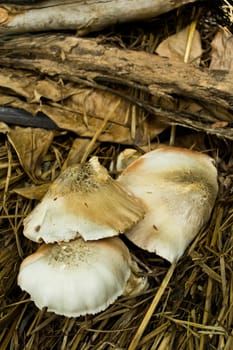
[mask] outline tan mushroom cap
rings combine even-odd
[[[131,274],[131,258],[127,247],[118,237],[114,237],[96,241],[90,241],[86,242],[80,238],[66,243],[43,245],[33,254],[28,257],[22,262],[18,278],[18,283],[21,289],[29,293],[31,298],[39,309],[46,307],[51,311],[57,314],[69,317],[77,317],[83,315],[97,313],[105,309],[117,299],[124,291]]]
[[[209,219],[218,192],[217,171],[210,157],[201,153],[181,148],[163,146],[140,157],[126,168],[117,180],[143,201],[146,207],[146,214],[143,220],[126,232],[127,237],[135,244],[144,249],[155,253],[171,262],[180,257],[184,252],[188,245],[204,225]]]
[[[107,171],[98,161],[97,157],[92,157],[89,162],[67,168],[54,182],[50,187],[47,193],[42,200],[24,220],[24,235],[28,238],[37,242],[42,241],[49,243],[64,241],[68,241],[80,235],[86,240],[95,240],[107,237],[115,236],[129,228],[139,221],[144,215],[144,207],[140,200],[136,199],[133,195],[123,188],[121,184],[115,180],[111,178]]]

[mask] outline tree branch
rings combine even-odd
[[[77,34],[81,36],[93,31],[97,31],[114,24],[132,21],[149,19],[189,3],[195,2],[196,0],[130,0],[104,0],[100,1],[94,0],[70,0],[65,2],[60,0],[51,0],[25,6],[9,5],[0,7],[0,33],[19,33],[70,29],[77,30]]]
[[[145,52],[119,49],[102,43],[100,39],[85,39],[67,35],[38,35],[30,36],[26,35],[22,37],[0,42],[0,65],[28,71],[34,71],[57,81],[61,79],[67,82],[71,82],[79,86],[86,86],[108,91],[117,95],[123,97],[160,118],[162,122],[177,124],[189,127],[228,138],[233,139],[232,119],[233,103],[233,72],[221,71],[214,71],[196,68],[191,65],[176,62],[172,62],[167,59]],[[131,94],[128,86],[144,92],[145,98],[137,98]],[[199,106],[193,110],[187,110],[187,102]],[[217,123],[224,120],[223,124]]]

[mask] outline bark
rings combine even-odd
[[[114,0],[104,0],[100,1],[94,0],[69,0],[65,5],[63,0],[51,0],[26,6],[8,5],[2,5],[0,8],[0,33],[16,33],[31,32],[72,29],[77,30],[77,35],[84,35],[90,32],[97,31],[111,25],[132,21],[149,19],[189,3],[195,2],[196,0]]]
[[[232,119],[233,103],[233,72],[221,71],[214,71],[199,69],[189,65],[171,61],[149,53],[129,50],[124,50],[104,45],[99,39],[85,39],[67,35],[49,35],[43,36],[39,35],[32,38],[28,36],[11,40],[0,42],[0,62],[2,66],[34,71],[57,80],[61,79],[75,83],[79,86],[87,86],[110,91],[129,100],[160,118],[163,122],[177,124],[233,139]],[[138,98],[131,96],[129,86],[143,92],[146,98]],[[187,104],[195,106],[191,109],[187,108]]]

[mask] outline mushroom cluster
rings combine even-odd
[[[96,313],[105,309],[122,294],[138,292],[145,288],[147,281],[145,277],[139,277],[137,264],[132,258],[127,246],[118,236],[123,233],[136,245],[143,249],[153,252],[171,262],[177,260],[184,252],[188,245],[209,219],[218,192],[217,173],[212,158],[201,153],[181,148],[164,146],[139,157],[125,168],[117,180],[112,179],[105,168],[99,162],[97,157],[92,157],[86,164],[79,164],[68,168],[55,180],[42,200],[24,220],[24,236],[36,242],[43,242],[39,249],[22,262],[18,277],[19,286],[30,294],[32,299],[39,308],[47,307],[48,311],[71,317]]]
[[[124,293],[133,293],[144,288],[147,282],[146,278],[138,276],[138,266],[132,259],[128,249],[118,235],[124,232],[143,218],[145,214],[144,205],[118,182],[112,179],[105,168],[99,162],[97,157],[93,157],[87,163],[69,167],[55,180],[42,200],[24,220],[24,235],[31,240],[43,244],[35,253],[27,257],[21,264],[18,279],[19,286],[30,294],[31,298],[39,308],[47,307],[48,311],[69,317],[75,317],[88,314],[94,314],[105,309]]]

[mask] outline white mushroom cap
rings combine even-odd
[[[218,192],[217,171],[213,164],[213,160],[208,156],[194,151],[180,148],[163,146],[142,156],[128,166],[118,179],[118,181],[142,200],[147,208],[145,218],[126,233],[127,237],[138,246],[144,249],[157,254],[171,262],[180,257],[184,252],[186,248],[191,241],[209,219]]]
[[[93,157],[89,162],[67,168],[54,182],[50,187],[47,193],[42,200],[24,220],[24,235],[31,240],[38,242],[42,240],[47,243],[51,243],[61,241],[68,241],[80,235],[86,240],[94,240],[117,235],[122,233],[140,220],[144,215],[144,207],[141,202],[121,186],[121,184],[111,178],[107,171],[98,161],[97,157]]]
[[[44,245],[39,248],[38,251],[28,257],[22,262],[18,278],[18,283],[22,290],[27,291],[38,308],[48,307],[48,310],[68,317],[76,317],[82,315],[97,313],[105,309],[117,299],[124,291],[131,273],[131,259],[127,246],[117,237],[95,241],[84,242],[80,237],[76,240],[65,243]]]

